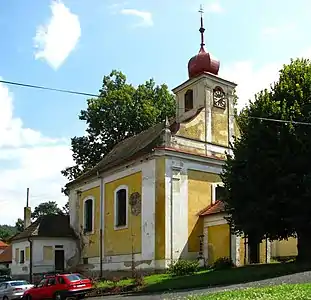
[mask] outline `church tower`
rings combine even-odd
[[[201,25],[199,30],[201,37],[201,41],[199,53],[191,58],[188,63],[188,71],[189,79],[177,87],[172,90],[176,96],[177,105],[176,112],[176,122],[180,124],[180,128],[179,133],[183,136],[197,142],[212,145],[215,147],[205,147],[205,155],[217,153],[224,153],[228,150],[229,144],[233,141],[234,131],[234,92],[236,84],[220,77],[218,74],[220,67],[220,62],[212,58],[211,54],[205,50],[204,33],[205,31],[203,21],[203,11],[201,7],[200,11],[201,15]]]

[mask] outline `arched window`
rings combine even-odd
[[[114,215],[115,223],[115,228],[117,229],[127,227],[128,217],[128,190],[127,186],[119,186],[115,191],[115,196],[114,203],[115,211]]]
[[[92,232],[94,228],[93,229],[94,224],[93,220],[94,216],[94,206],[93,199],[91,198],[89,198],[84,201],[84,232],[87,233]]]
[[[193,109],[193,90],[189,89],[185,94],[184,99],[185,108],[185,112],[186,112]]]

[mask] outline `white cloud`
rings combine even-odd
[[[81,29],[79,19],[79,17],[71,12],[60,0],[52,0],[51,7],[52,16],[46,25],[42,25],[38,26],[34,40],[34,45],[36,49],[35,55],[35,59],[44,59],[53,69],[57,70],[63,63],[76,46],[81,35]]]
[[[256,68],[253,62],[249,61],[240,61],[232,64],[220,71],[219,75],[225,78],[238,84],[237,89],[237,94],[239,98],[238,103],[238,110],[240,110],[247,104],[249,99],[253,99],[255,94],[261,90],[269,87],[271,83],[278,79],[278,72],[282,65],[281,63],[273,63],[264,65],[260,67]]]
[[[209,3],[206,7],[206,9],[205,9],[207,13],[222,13],[224,10],[219,1],[215,1],[211,3]]]
[[[227,66],[220,70],[220,76],[225,78],[238,84],[237,89],[237,94],[239,98],[238,103],[238,110],[241,110],[250,100],[254,100],[254,95],[264,89],[269,87],[274,82],[278,80],[279,76],[279,70],[281,70],[284,64],[286,64],[290,62],[289,58],[288,61],[277,61],[262,65],[263,66],[257,66],[251,61],[242,61],[233,63]],[[292,55],[293,58],[300,57],[311,58],[311,48],[307,48],[297,55]]]
[[[138,17],[141,19],[141,22],[135,24],[135,27],[148,27],[153,26],[153,21],[151,12],[138,10],[136,9],[123,9],[119,12],[122,14],[126,15],[130,15]]]
[[[13,100],[12,95],[4,84],[0,84],[0,134],[1,138],[0,143],[0,193],[1,215],[0,224],[14,224],[17,218],[23,218],[23,207],[26,202],[26,188],[29,187],[31,192],[30,203],[33,208],[41,202],[50,201],[55,201],[62,206],[67,200],[65,196],[61,194],[61,188],[64,184],[65,180],[60,173],[60,170],[72,164],[71,151],[67,140],[63,139],[55,139],[46,137],[39,132],[29,128],[25,128],[21,119],[13,117]]]

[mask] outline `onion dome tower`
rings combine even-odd
[[[199,31],[201,35],[201,45],[199,53],[191,58],[188,63],[188,74],[190,79],[195,77],[204,73],[210,73],[216,75],[218,75],[219,68],[220,66],[220,62],[211,58],[210,53],[206,52],[204,48],[205,45],[204,40],[204,35],[205,29],[203,25],[203,10],[201,6],[199,13],[200,11],[201,15],[201,26],[199,30]]]

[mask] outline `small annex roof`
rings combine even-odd
[[[199,213],[199,216],[203,216],[202,217],[216,214],[225,212],[225,206],[223,202],[219,200],[218,199],[215,203],[208,206]]]
[[[0,264],[3,263],[11,263],[12,261],[12,247],[11,245],[7,245],[5,250],[0,254]]]
[[[74,231],[70,225],[69,216],[63,215],[46,215],[39,218],[29,226],[22,232],[15,235],[11,240],[13,242],[17,240],[30,238],[31,237],[62,237],[75,238],[77,237]]]

